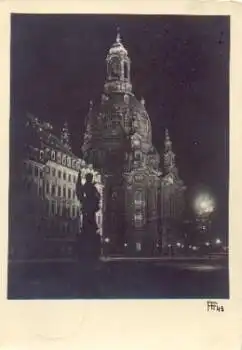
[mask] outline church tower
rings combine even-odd
[[[168,129],[166,129],[165,132],[164,148],[163,159],[164,177],[162,178],[161,199],[161,209],[162,231],[162,242],[163,250],[169,250],[169,247],[177,250],[177,243],[180,244],[181,239],[181,231],[180,226],[183,216],[184,207],[185,203],[184,196],[185,187],[182,180],[179,178],[178,171],[175,160],[175,154],[172,149],[172,141],[171,141]]]
[[[106,58],[107,71],[107,75],[106,80],[104,87],[104,92],[107,94],[116,92],[120,92],[130,94],[132,93],[132,85],[130,81],[130,71],[131,61],[129,57],[127,51],[122,44],[120,34],[118,29],[117,37],[115,42],[110,49]]]

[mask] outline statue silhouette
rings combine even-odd
[[[100,195],[95,186],[93,182],[93,175],[90,173],[86,174],[86,181],[84,185],[82,185],[81,180],[81,174],[79,173],[76,190],[77,197],[81,204],[83,220],[82,232],[80,237],[81,253],[82,257],[90,258],[95,257],[100,254],[100,238],[97,232],[97,227],[95,215],[99,208],[100,199]]]

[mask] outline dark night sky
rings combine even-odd
[[[169,127],[180,173],[190,190],[204,186],[217,198],[219,224],[218,229],[224,230],[227,224],[228,159],[229,107],[229,18],[220,16],[154,16],[54,15],[12,15],[11,50],[11,117],[16,120],[23,117],[27,111],[32,113],[41,119],[51,121],[58,130],[66,119],[69,123],[74,151],[78,154],[83,134],[83,123],[88,109],[89,99],[98,100],[101,94],[105,77],[105,57],[116,36],[116,28],[120,26],[123,45],[128,49],[132,64],[131,69],[133,88],[137,98],[144,96],[153,129],[153,141],[158,150],[162,150],[163,142],[164,128]]]

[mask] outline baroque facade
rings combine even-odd
[[[13,193],[13,195],[19,205],[13,212],[14,218],[17,220],[12,219],[10,241],[10,255],[12,259],[31,258],[55,258],[62,257],[69,258],[75,256],[77,241],[77,236],[81,234],[82,226],[82,221],[81,204],[78,200],[76,194],[76,184],[80,173],[84,184],[86,173],[92,173],[98,190],[102,193],[101,177],[93,168],[83,160],[74,155],[71,149],[70,141],[67,123],[63,127],[60,137],[56,137],[52,131],[52,126],[48,123],[43,123],[33,116],[28,116],[28,120],[25,129],[25,144],[21,166],[19,170],[20,178],[18,184],[18,190]],[[98,225],[99,234],[102,235],[102,211],[100,208],[96,218]]]
[[[118,33],[116,40],[108,52],[106,59],[106,78],[102,95],[98,104],[91,103],[86,119],[86,127],[82,149],[83,157],[88,163],[92,163],[95,169],[102,175],[104,187],[103,198],[103,229],[106,254],[141,254],[150,256],[159,253],[162,247],[164,252],[167,246],[173,243],[175,222],[180,222],[184,205],[183,201],[184,187],[183,183],[179,178],[177,169],[175,165],[175,156],[172,150],[172,145],[167,131],[166,131],[163,167],[160,155],[152,142],[152,125],[143,98],[139,101],[134,95],[130,78],[131,68],[131,61]]]

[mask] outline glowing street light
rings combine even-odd
[[[215,240],[215,243],[219,245],[220,244],[223,242],[218,238]]]
[[[196,208],[194,208],[196,212],[199,216],[209,215],[214,211],[215,207],[215,202],[213,198],[208,194],[200,194],[195,200],[194,207]]]

